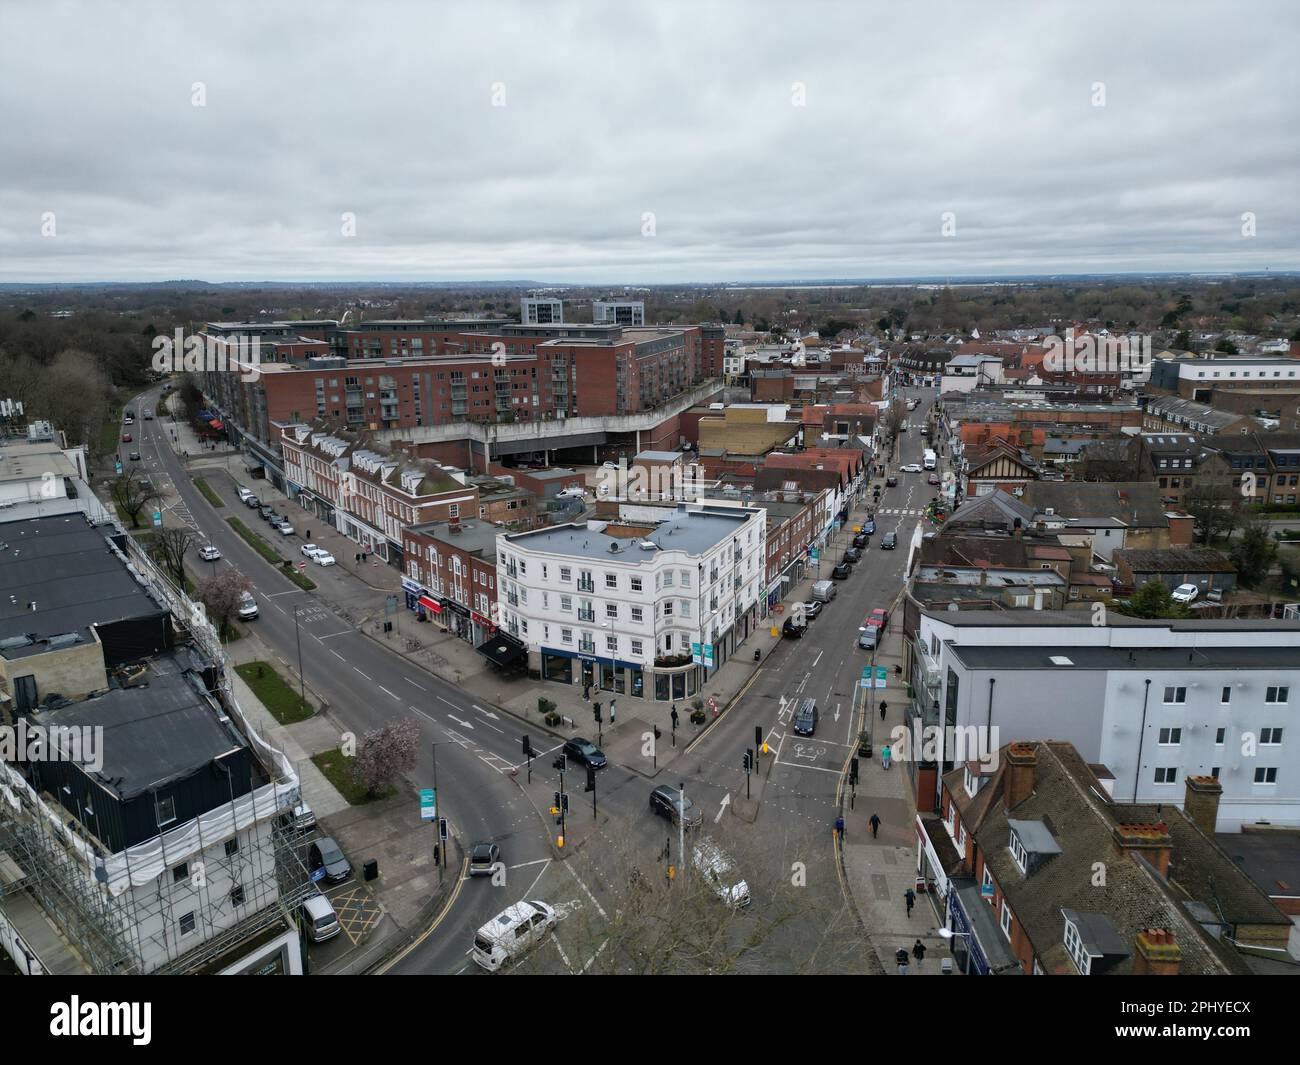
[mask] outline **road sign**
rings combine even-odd
[[[437,813],[436,794],[434,789],[420,789],[421,820],[426,821],[431,821],[437,819]]]
[[[308,564],[304,561],[300,561],[296,564],[299,570],[305,570]]]
[[[875,688],[882,689],[887,688],[887,667],[883,666],[876,666]]]
[[[161,511],[155,510],[153,514],[153,524],[155,527],[159,527],[163,525]]]
[[[115,461],[115,471],[117,474],[121,474],[123,469],[121,461]]]

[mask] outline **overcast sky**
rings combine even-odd
[[[0,7],[0,280],[526,279],[602,283],[985,274],[1300,269],[1299,3],[1024,2],[759,2],[447,3],[8,3]],[[1255,236],[1243,235],[1243,213],[1253,213]],[[355,236],[342,234],[347,212],[355,216]]]

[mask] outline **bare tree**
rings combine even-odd
[[[139,516],[148,505],[160,500],[161,496],[148,480],[139,474],[133,466],[115,479],[111,485],[111,494],[114,501],[131,521],[133,529],[139,527]]]
[[[1220,535],[1229,535],[1241,524],[1242,518],[1237,506],[1241,498],[1226,479],[1203,480],[1198,478],[1195,484],[1184,493],[1183,506],[1192,517],[1202,542],[1207,544]]]
[[[198,579],[194,596],[204,605],[210,618],[218,621],[219,631],[223,633],[228,631],[230,619],[236,612],[245,593],[250,592],[252,585],[248,578],[232,567]]]
[[[151,549],[152,555],[164,568],[179,587],[184,588],[184,561],[187,553],[197,540],[197,535],[188,525],[161,529],[154,540]]]
[[[407,717],[393,720],[365,735],[358,750],[353,772],[358,783],[366,789],[369,795],[377,795],[397,777],[414,769],[420,740],[420,729],[414,719]]]

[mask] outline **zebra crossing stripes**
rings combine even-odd
[[[923,511],[915,509],[885,508],[877,511],[876,513],[886,515],[915,516],[919,516]]]

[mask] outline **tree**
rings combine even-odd
[[[1191,344],[1190,332],[1186,330],[1181,330],[1175,337],[1172,346],[1177,350],[1190,350]]]
[[[1225,337],[1217,342],[1214,347],[1215,351],[1233,355],[1238,354],[1239,350],[1233,342]]]
[[[372,797],[377,795],[397,777],[415,768],[420,739],[420,729],[414,719],[409,717],[394,720],[366,734],[358,750],[353,772],[356,780]]]
[[[1207,544],[1220,535],[1228,535],[1240,525],[1241,517],[1236,505],[1240,498],[1226,479],[1198,480],[1184,495],[1183,504],[1188,514],[1192,516],[1198,534],[1202,542]]]
[[[1142,618],[1181,618],[1189,616],[1189,612],[1185,606],[1174,601],[1167,585],[1161,581],[1153,578],[1142,585],[1128,601],[1120,606],[1121,613],[1130,616]]]
[[[139,516],[148,505],[161,499],[160,495],[146,479],[139,474],[136,468],[132,467],[113,481],[110,489],[112,498],[121,510],[130,520],[134,529],[139,527]]]
[[[237,610],[245,593],[251,591],[252,585],[248,578],[231,567],[211,575],[198,579],[194,596],[205,606],[210,619],[217,621],[219,634],[227,634],[230,620]]]
[[[1088,481],[1129,481],[1137,479],[1133,445],[1128,439],[1120,440],[1103,439],[1089,442],[1082,452],[1077,474],[1078,479]]]
[[[197,535],[188,525],[161,529],[154,540],[150,552],[171,577],[178,587],[183,588],[185,579],[184,570],[185,555],[197,540]]]
[[[1258,522],[1252,522],[1244,528],[1242,536],[1234,545],[1231,556],[1237,568],[1239,582],[1247,587],[1255,587],[1267,578],[1277,553],[1277,547],[1262,524]]]

